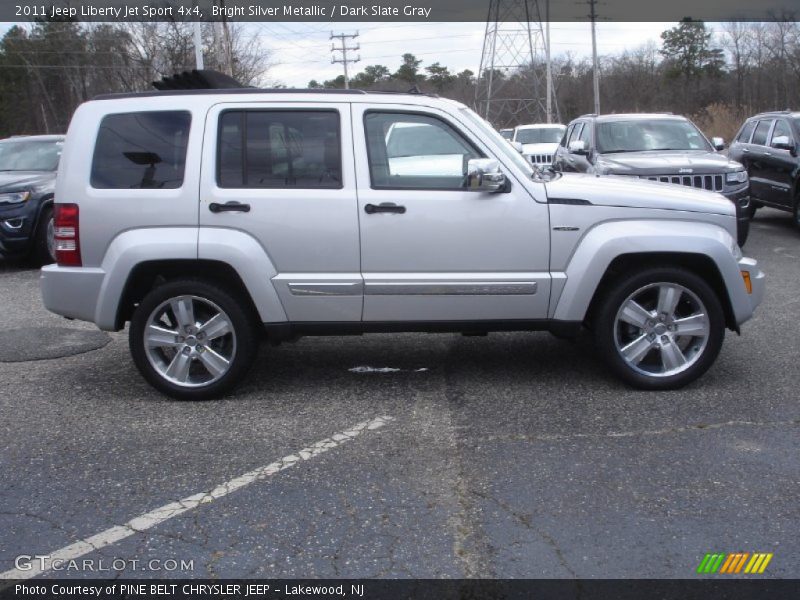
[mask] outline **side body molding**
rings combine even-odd
[[[712,259],[716,265],[725,284],[736,322],[741,323],[752,315],[753,309],[743,285],[736,257],[731,253],[736,242],[723,227],[708,223],[683,221],[651,220],[629,221],[603,222],[587,232],[580,241],[566,268],[566,282],[558,297],[554,297],[551,306],[551,318],[567,321],[582,321],[585,317],[596,289],[611,262],[620,255],[647,253],[675,253],[704,255]]]

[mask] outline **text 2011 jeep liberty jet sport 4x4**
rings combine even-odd
[[[764,292],[764,274],[737,248],[735,207],[720,194],[681,187],[577,174],[540,174],[486,122],[458,102],[417,94],[236,89],[169,91],[99,97],[78,107],[69,128],[56,187],[55,232],[58,264],[42,269],[42,290],[46,308],[66,317],[94,322],[103,330],[119,331],[129,321],[131,356],[144,377],[162,392],[181,399],[219,397],[241,379],[254,360],[262,333],[276,342],[302,335],[333,335],[396,331],[469,332],[548,330],[567,336],[586,326],[593,331],[600,354],[623,380],[642,389],[669,389],[685,385],[707,371],[719,353],[726,328],[735,330],[751,317]]]

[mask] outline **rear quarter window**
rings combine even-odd
[[[174,189],[182,187],[191,119],[189,111],[150,111],[106,115],[101,122],[94,150],[91,173],[91,187],[99,189]]]

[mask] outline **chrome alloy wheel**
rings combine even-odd
[[[622,303],[614,321],[614,341],[618,352],[630,368],[642,374],[652,377],[668,377],[684,372],[699,360],[707,346],[710,333],[710,322],[707,309],[697,295],[687,288],[675,283],[661,282],[647,285],[635,291]]]
[[[205,386],[216,382],[228,372],[236,354],[236,336],[229,316],[216,304],[204,298],[186,295],[172,298],[159,305],[149,316],[143,339],[148,360],[161,377],[174,384],[187,388]]]

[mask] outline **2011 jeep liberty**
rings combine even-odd
[[[302,335],[334,335],[406,331],[481,333],[485,332],[547,330],[560,335],[575,335],[584,325],[592,331],[600,354],[623,380],[642,389],[674,389],[703,375],[719,354],[726,328],[738,331],[762,299],[765,279],[755,260],[743,258],[737,245],[735,207],[720,194],[671,185],[595,175],[540,173],[485,121],[458,102],[417,94],[230,89],[151,92],[100,97],[79,107],[69,127],[56,186],[55,225],[57,264],[42,269],[43,303],[53,312],[116,332],[130,322],[130,347],[135,365],[156,389],[179,399],[204,399],[224,395],[248,372],[264,334],[275,343]]]

